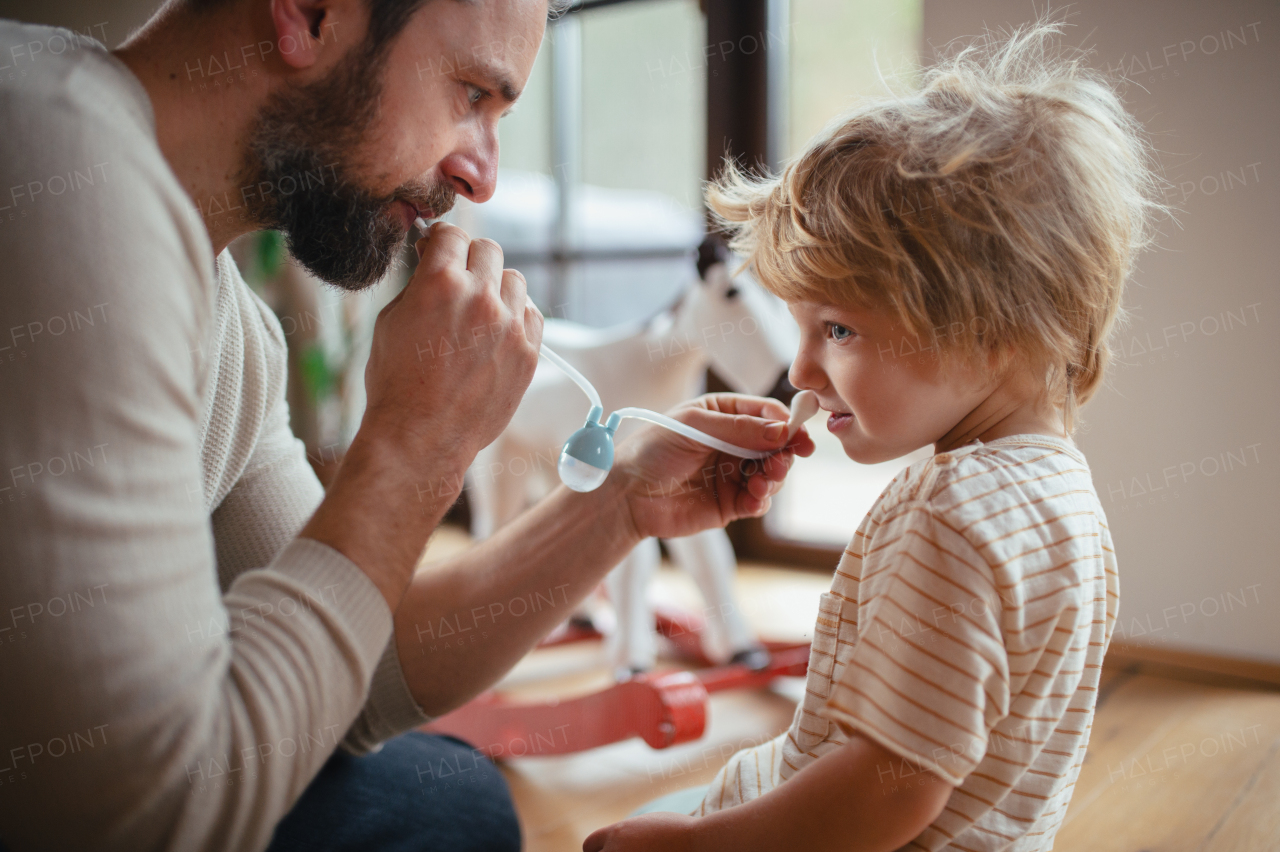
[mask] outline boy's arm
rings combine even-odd
[[[768,793],[744,804],[700,818],[661,813],[632,818],[594,832],[584,841],[583,852],[637,852],[641,850],[685,850],[703,852],[770,850],[797,848],[818,852],[888,852],[899,848],[921,833],[940,814],[954,787],[923,768],[907,783],[890,769],[903,759],[866,737],[853,732],[845,746],[820,758]]]

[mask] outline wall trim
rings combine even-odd
[[[1216,681],[1247,682],[1254,686],[1261,685],[1280,690],[1280,664],[1242,657],[1218,655],[1174,648],[1153,647],[1132,643],[1112,641],[1105,659],[1105,666],[1132,666],[1154,675],[1200,680],[1208,678]]]

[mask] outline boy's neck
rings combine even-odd
[[[1033,379],[1027,373],[1008,377],[997,385],[967,414],[933,445],[935,453],[952,450],[975,441],[989,442],[1000,438],[1024,434],[1040,434],[1070,441],[1065,429],[1062,410],[1043,401]]]

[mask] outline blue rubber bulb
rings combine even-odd
[[[589,492],[599,487],[605,480],[611,468],[614,455],[613,430],[599,423],[602,410],[599,406],[593,406],[584,426],[574,433],[564,445],[558,461],[558,473],[563,483],[571,489],[580,492]]]

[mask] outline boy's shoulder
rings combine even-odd
[[[926,508],[941,522],[955,530],[981,538],[1007,528],[1016,520],[1020,525],[1060,515],[1064,503],[1099,508],[1087,462],[1080,450],[1066,440],[1044,435],[1017,435],[985,443],[976,442],[922,459],[902,470],[882,493],[870,514],[872,522],[880,522],[910,506]]]

